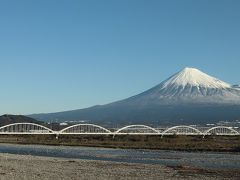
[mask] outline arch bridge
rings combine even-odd
[[[128,125],[130,126],[126,126],[117,130],[116,132],[115,130],[115,134],[143,134],[148,135],[159,134],[159,131],[149,126],[143,125]]]
[[[0,134],[53,134],[58,135],[63,134],[90,135],[146,135],[160,135],[161,137],[165,136],[174,135],[202,135],[203,137],[211,135],[226,136],[231,136],[240,135],[240,132],[233,128],[232,127],[220,126],[213,127],[206,130],[199,129],[195,127],[182,125],[180,126],[175,126],[167,128],[155,128],[145,125],[129,125],[121,128],[114,131],[110,131],[110,130],[98,125],[92,124],[76,124],[65,128],[59,131],[54,131],[51,129],[42,125],[37,124],[33,123],[14,123],[0,127]]]
[[[60,131],[59,134],[109,134],[113,133],[109,130],[101,126],[93,124],[75,124],[77,125],[73,125],[65,128]]]
[[[164,135],[201,135],[202,133],[201,131],[191,126],[187,126],[181,125],[183,126],[176,126],[168,128],[161,133],[163,138]]]
[[[53,134],[54,132],[54,131],[44,126],[38,124],[32,123],[15,123],[11,124],[0,127],[0,134]]]
[[[219,126],[215,126],[217,127],[213,127],[207,130],[203,133],[204,137],[207,135],[216,135],[229,136],[240,135],[240,133],[231,127]]]

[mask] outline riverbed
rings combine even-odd
[[[82,177],[81,179],[151,179],[203,179],[240,179],[240,153],[192,152],[173,151],[153,150],[116,149],[105,148],[83,147],[56,146],[24,145],[0,144],[0,165],[1,169],[0,174],[1,179],[10,179],[22,175],[23,179],[71,179],[78,179]],[[104,175],[97,175],[97,173],[103,173]],[[37,173],[38,175],[33,174],[33,172]],[[53,176],[57,174],[57,178]]]

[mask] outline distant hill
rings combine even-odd
[[[221,121],[227,121],[240,120],[240,88],[235,85],[233,86],[194,68],[186,68],[175,74],[158,85],[140,94],[123,100],[100,106],[94,106],[89,108],[63,112],[44,114],[35,114],[29,116],[37,119],[47,121],[74,121],[87,120],[88,123],[96,123],[102,125],[119,125],[136,124],[157,125],[166,124],[170,125],[177,124],[196,124],[215,123]]]
[[[9,115],[5,114],[5,115],[0,116],[0,126],[2,126],[14,123],[21,123],[25,122],[30,123],[43,124],[44,122],[36,120],[32,118],[26,116],[20,115]]]

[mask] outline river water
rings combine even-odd
[[[205,152],[189,152],[162,150],[145,150],[123,149],[97,148],[99,147],[81,147],[59,146],[28,145],[20,145],[4,144],[0,144],[0,153],[18,154],[25,155],[31,155],[52,157],[69,158],[89,160],[100,160],[118,162],[136,163],[151,164],[159,164],[169,166],[189,166],[198,168],[209,169],[221,169],[226,170],[228,169],[235,170],[233,169],[240,170],[240,153],[227,153]]]

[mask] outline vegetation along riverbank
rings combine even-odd
[[[173,150],[196,151],[211,151],[234,152],[240,152],[240,136],[207,136],[204,138],[201,136],[165,136],[163,137],[154,135],[150,136],[142,135],[119,135],[115,136],[109,135],[60,135],[57,140],[55,135],[0,135],[0,143],[26,144],[56,145],[77,146],[107,147],[110,148],[119,148],[142,149],[152,149]]]

